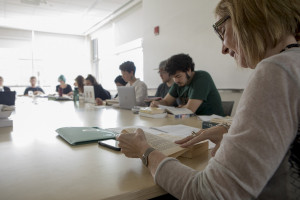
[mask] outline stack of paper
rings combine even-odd
[[[223,119],[224,117],[218,115],[212,114],[214,115],[199,115],[198,118],[202,121],[211,121],[213,119]]]
[[[139,113],[140,116],[154,118],[165,118],[167,116],[167,112],[166,114],[165,109],[152,107],[146,107],[144,108],[140,108]]]
[[[198,116],[201,121],[202,119],[202,128],[204,129],[212,127],[222,123],[227,123],[225,124],[231,125],[232,121],[232,117],[229,116],[223,117],[216,115],[207,116],[201,115],[203,116]]]
[[[159,105],[159,108],[165,109],[165,110],[172,115],[169,116],[176,118],[187,118],[192,116],[195,114],[192,111],[186,108],[180,108],[171,106],[167,106]]]
[[[13,125],[13,121],[9,119],[9,117],[14,109],[14,106],[12,106],[0,105],[0,127],[6,127],[11,126]]]
[[[106,105],[110,106],[109,105],[119,104],[119,100],[117,99],[109,99],[105,100],[106,104]]]

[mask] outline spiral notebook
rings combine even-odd
[[[109,130],[103,129],[96,127],[63,127],[56,130],[56,131],[59,135],[62,138],[70,144],[73,145],[83,144],[87,143],[96,142],[100,140],[114,139],[116,137],[117,133]]]

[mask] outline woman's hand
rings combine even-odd
[[[126,157],[137,158],[141,158],[144,153],[145,153],[146,149],[150,147],[151,146],[147,143],[145,135],[142,129],[138,129],[134,132],[136,133],[124,133],[117,136],[116,139],[117,140],[119,141],[119,147],[121,148],[121,152],[125,154]]]
[[[207,140],[207,139],[216,144],[211,153],[212,156],[216,156],[215,155],[218,149],[223,138],[223,134],[227,132],[227,129],[221,126],[217,126],[206,129],[203,129],[196,133],[180,140],[174,142],[181,145],[181,147],[185,147],[183,148],[189,147],[197,143],[202,141]]]

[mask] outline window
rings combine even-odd
[[[14,90],[19,94],[23,94],[25,87],[29,86],[29,80],[31,76],[37,76],[38,84],[42,87],[46,93],[55,93],[55,86],[58,84],[57,79],[60,74],[64,74],[67,79],[67,83],[72,86],[77,75],[81,75],[85,76],[91,72],[91,68],[88,42],[86,38],[82,36],[77,36],[57,34],[46,33],[26,31],[21,32],[17,30],[12,30],[0,29],[1,34],[0,41],[0,67],[1,75],[4,79],[4,84]]]

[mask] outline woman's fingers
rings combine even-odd
[[[197,132],[192,132],[192,135],[186,137],[182,139],[175,141],[175,143],[180,144],[186,143],[187,142],[191,140],[196,137],[197,137],[203,133],[204,131],[204,129],[201,130],[196,133]]]
[[[217,144],[216,145],[213,149],[212,148],[211,155],[214,157],[216,153],[220,146],[220,143],[219,143]]]
[[[189,135],[191,136],[188,136],[180,140],[175,141],[176,144],[181,144],[185,143],[193,138],[195,136]]]
[[[193,137],[189,140],[181,145],[181,147],[185,148],[193,145],[197,143],[205,140],[209,138],[206,137],[206,134],[199,134],[201,135],[196,135],[198,136]]]
[[[121,148],[121,152],[125,154],[126,157],[136,158],[140,156],[140,154],[143,154],[144,152],[143,146],[147,145],[146,138],[143,130],[141,129],[137,129],[133,131],[135,132],[133,133],[123,133],[116,136],[116,138],[119,142],[119,147]],[[142,153],[140,152],[143,151]]]
[[[144,133],[142,129],[141,128],[137,128],[135,131],[135,133],[139,134],[143,134]]]

